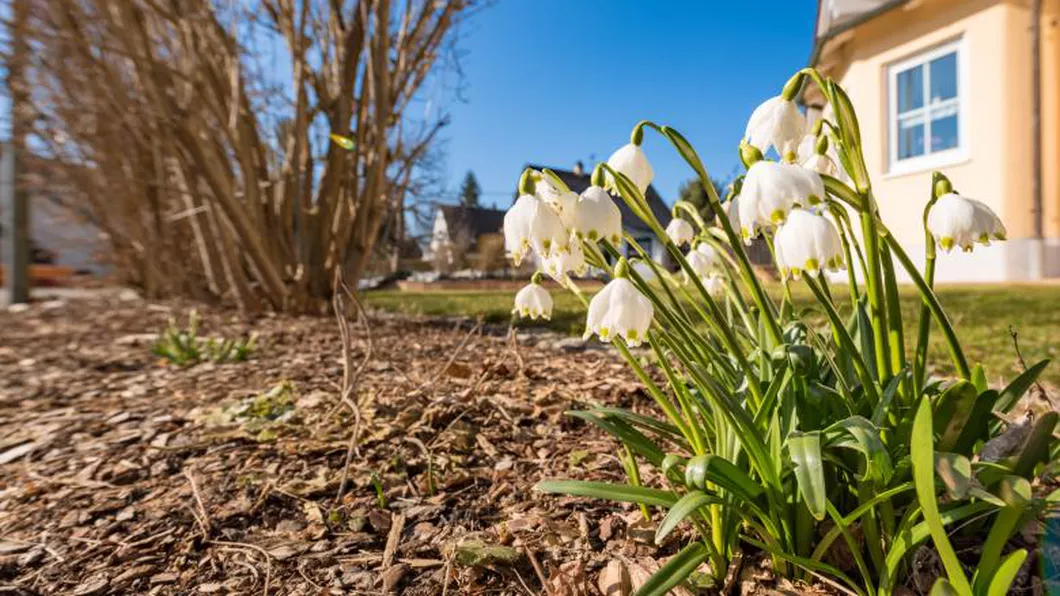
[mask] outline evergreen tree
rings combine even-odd
[[[461,203],[466,207],[478,207],[481,190],[476,178],[473,172],[469,170],[466,174],[462,183],[460,191]]]
[[[713,214],[708,201],[705,189],[698,179],[688,180],[679,187],[679,200],[687,201],[696,207],[700,215],[706,223],[713,219]],[[725,184],[722,180],[712,179],[711,182],[719,196],[724,200]],[[690,220],[690,217],[685,213],[681,211],[681,217]]]

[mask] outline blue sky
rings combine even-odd
[[[693,142],[714,177],[727,177],[738,164],[736,149],[749,114],[759,102],[779,92],[787,77],[806,64],[810,51],[816,7],[815,0],[721,2],[717,0],[500,0],[463,27],[461,47],[468,53],[461,62],[466,78],[465,103],[453,102],[448,108],[453,121],[446,131],[449,186],[456,190],[467,169],[474,171],[484,192],[481,202],[507,206],[522,165],[528,161],[568,168],[580,159],[589,167],[626,142],[632,125],[643,118],[674,126]],[[656,135],[650,135],[644,144],[656,173],[656,189],[671,203],[680,183],[692,175],[676,153]]]

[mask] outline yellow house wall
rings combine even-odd
[[[922,211],[930,191],[931,169],[901,174],[889,173],[888,66],[954,40],[963,39],[960,72],[962,118],[966,118],[961,143],[968,150],[959,160],[938,166],[961,192],[986,202],[1003,218],[1014,243],[977,252],[976,263],[963,256],[952,257],[957,270],[952,279],[1019,279],[1026,276],[1026,250],[1017,240],[1032,237],[1031,192],[1031,62],[1029,30],[1029,0],[916,0],[865,22],[827,49],[824,61],[830,73],[850,92],[861,123],[866,161],[885,222],[914,253],[923,253]],[[1060,33],[1056,23],[1060,10],[1060,0],[1045,0],[1042,31],[1043,139],[1043,187],[1046,238],[1060,238]]]

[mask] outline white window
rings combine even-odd
[[[891,173],[903,173],[937,167],[966,159],[968,145],[965,123],[967,108],[962,88],[966,87],[963,42],[959,40],[935,48],[907,60],[893,64],[888,68],[889,88],[889,148]]]

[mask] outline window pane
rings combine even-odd
[[[898,159],[904,159],[921,155],[924,153],[924,127],[923,120],[916,118],[903,121],[899,120],[898,131]]]
[[[931,151],[934,152],[943,150],[953,148],[958,146],[958,120],[956,114],[951,115],[939,118],[933,118],[931,122]]]
[[[919,108],[924,105],[923,98],[923,66],[918,66],[901,72],[896,76],[897,86],[897,94],[898,112],[901,113]]]
[[[957,97],[957,53],[951,53],[931,61],[929,67],[930,94],[932,103],[943,100]]]

